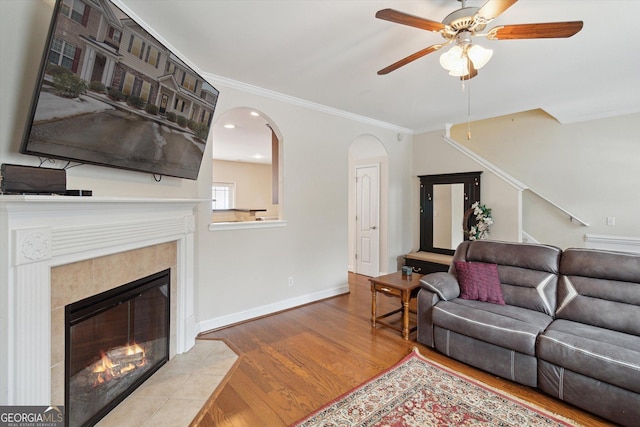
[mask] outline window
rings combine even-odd
[[[206,124],[208,124],[211,116],[211,112],[203,109],[202,114],[202,116],[200,122]]]
[[[146,61],[146,62],[156,67],[157,69],[159,61],[160,57],[160,52],[157,48],[150,46],[149,47],[147,52]]]
[[[131,37],[128,50],[131,54],[140,58],[142,57],[142,53],[144,46],[142,39],[133,35],[131,35]]]
[[[78,0],[63,0],[60,10],[61,14],[68,17],[77,22],[83,25],[83,18],[85,11],[86,6],[82,1]]]
[[[124,82],[123,84],[122,93],[126,95],[130,95],[132,93],[134,82],[135,84],[135,76],[132,74],[127,72],[125,76]]]
[[[120,42],[122,34],[123,33],[119,30],[112,28],[111,27],[109,33],[111,39],[117,42]]]
[[[185,106],[185,101],[181,99],[175,98],[174,110],[182,112],[184,112]]]
[[[214,182],[212,188],[212,209],[230,209],[234,208],[235,204],[235,184],[233,183]]]
[[[54,37],[49,55],[49,62],[54,63],[52,64],[60,65],[71,70],[73,65],[76,49],[74,46],[58,38]]]
[[[151,89],[151,85],[149,82],[145,81],[142,84],[142,86],[140,94],[140,98],[146,102],[149,102],[149,100]]]
[[[195,91],[196,82],[196,78],[193,76],[185,73],[183,82],[182,86],[187,89],[193,92]]]

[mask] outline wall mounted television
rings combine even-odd
[[[99,165],[195,180],[198,175],[219,93],[215,88],[170,50],[147,32],[143,27],[109,0],[57,0],[43,55],[40,71],[20,152],[46,159],[60,159],[75,163]]]

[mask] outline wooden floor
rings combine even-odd
[[[205,427],[218,426],[256,427],[261,426],[287,426],[396,363],[417,346],[422,354],[474,378],[588,426],[600,426],[609,425],[598,418],[527,387],[503,380],[455,361],[415,342],[415,331],[409,341],[404,341],[398,332],[382,327],[372,328],[370,323],[371,295],[368,278],[349,274],[350,293],[216,331],[203,334],[201,338],[222,339],[240,355],[239,361],[224,385],[212,397],[200,417],[193,425]],[[383,311],[397,308],[398,300],[379,295],[378,304]]]

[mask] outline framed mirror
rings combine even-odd
[[[424,175],[420,176],[420,251],[439,253],[452,255],[459,244],[468,238],[463,231],[463,223],[464,215],[474,202],[480,201],[480,176],[482,172]],[[470,224],[466,224],[467,229]]]

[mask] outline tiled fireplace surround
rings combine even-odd
[[[64,306],[68,304],[168,268],[171,269],[171,298],[170,357],[188,351],[195,343],[194,295],[193,270],[194,256],[195,200],[159,199],[83,198],[50,196],[0,196],[0,370],[0,384],[6,385],[0,389],[0,405],[64,405]]]

